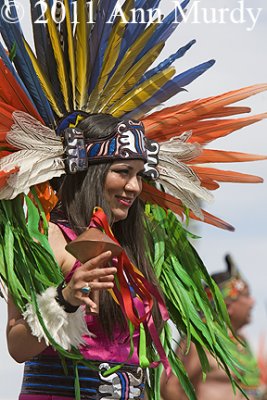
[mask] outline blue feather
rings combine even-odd
[[[192,45],[196,43],[196,40],[192,40],[186,45],[182,47],[175,53],[170,56],[162,62],[156,67],[152,69],[145,74],[143,76],[136,86],[140,84],[146,80],[151,78],[152,76],[161,71],[167,68],[175,61],[179,58],[181,58],[192,46]]]
[[[177,10],[172,10],[169,15],[163,19],[163,20],[158,26],[151,38],[146,45],[143,50],[139,55],[136,60],[136,62],[140,60],[149,50],[157,44],[161,42],[165,42],[171,35],[172,34],[179,24],[177,23],[176,23],[178,11],[177,13]],[[184,9],[188,4],[190,0],[184,0],[181,5],[181,8]]]
[[[117,64],[118,65],[121,60],[122,60],[124,55],[129,48],[133,44],[146,28],[147,24],[143,23],[140,23],[141,19],[141,13],[138,13],[137,16],[136,20],[139,22],[135,23],[129,23],[126,28],[122,43],[121,49]],[[155,9],[156,7],[157,9],[159,2],[160,4],[160,0],[154,1],[155,0],[150,1],[142,0],[136,0],[135,5],[135,9],[143,9],[146,16],[146,11],[151,8]]]
[[[117,3],[117,0],[110,0],[109,2],[106,0],[100,0],[97,12],[96,20],[90,39],[90,62],[92,70],[90,83],[89,88],[89,95],[94,88],[97,82],[102,67],[104,56],[108,41],[113,26],[114,25],[110,23],[106,23],[110,18],[115,7]]]
[[[40,66],[47,78],[50,82],[54,92],[59,110],[60,108],[63,113],[67,112],[65,107],[57,72],[57,66],[54,55],[51,42],[47,28],[46,24],[40,24],[32,23],[33,31],[34,41],[37,59]],[[34,0],[30,0],[31,6],[31,13],[32,21],[36,21],[41,14],[41,5]]]
[[[29,92],[39,113],[44,120],[46,124],[53,126],[55,121],[50,105],[43,91],[30,59],[25,49],[24,42],[23,44],[21,29],[18,23],[14,24],[11,24],[1,19],[0,26],[2,36],[10,52],[11,51],[13,44],[16,43],[16,55],[14,59],[14,63],[19,75],[23,81]],[[16,18],[16,9],[14,6],[10,8],[13,17]],[[0,7],[4,7],[4,0],[0,0]]]
[[[178,93],[185,90],[183,87],[189,84],[215,64],[215,60],[209,60],[186,71],[178,75],[169,81],[148,100],[139,107],[129,113],[124,115],[125,118],[134,119],[139,119],[143,117],[147,113],[157,106],[163,103]]]
[[[113,75],[128,49],[130,48],[147,27],[147,23],[141,23],[141,13],[137,13],[136,17],[137,23],[129,23],[126,27],[122,40],[120,52],[117,62],[110,74],[110,78]],[[160,0],[154,1],[156,0],[145,1],[147,0],[136,0],[135,5],[135,9],[144,9],[145,20],[147,17],[146,13],[148,9],[154,9],[158,7]]]

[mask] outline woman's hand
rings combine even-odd
[[[114,275],[117,271],[117,268],[107,266],[112,257],[111,251],[104,252],[98,256],[91,259],[78,268],[74,273],[70,281],[62,292],[65,300],[72,305],[76,306],[84,304],[90,308],[91,312],[97,312],[98,306],[89,296],[81,291],[82,288],[88,286],[92,289],[90,295],[95,291],[111,289],[114,287]]]

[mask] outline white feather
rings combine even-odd
[[[87,327],[84,318],[85,312],[80,306],[77,311],[73,313],[68,313],[59,305],[55,299],[57,292],[55,287],[50,287],[41,294],[36,296],[39,309],[46,327],[53,339],[66,350],[71,350],[71,346],[77,347],[86,343],[82,335],[87,335],[92,336]],[[40,342],[43,338],[48,346],[49,342],[45,334],[37,316],[36,312],[32,304],[28,303],[25,312],[23,313],[23,317],[27,322],[33,334]]]
[[[19,171],[9,176],[5,186],[0,191],[0,199],[14,199],[18,194],[23,193],[27,194],[31,186],[47,181],[55,177],[58,177],[65,173],[65,167],[63,159],[64,152],[62,143],[60,138],[56,136],[55,131],[43,125],[37,120],[31,116],[23,112],[14,112],[12,116],[15,122],[7,136],[7,141],[20,150],[5,157],[0,160],[0,170],[8,172],[15,167],[19,167]]]

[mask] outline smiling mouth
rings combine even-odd
[[[133,203],[134,199],[125,198],[125,197],[116,196],[117,201],[122,205],[126,207],[130,207]]]

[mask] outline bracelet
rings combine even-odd
[[[55,299],[59,305],[63,308],[65,312],[69,313],[73,313],[76,312],[79,307],[80,306],[75,306],[66,301],[63,296],[62,291],[66,286],[66,282],[64,280],[57,288],[57,294],[55,298]]]

